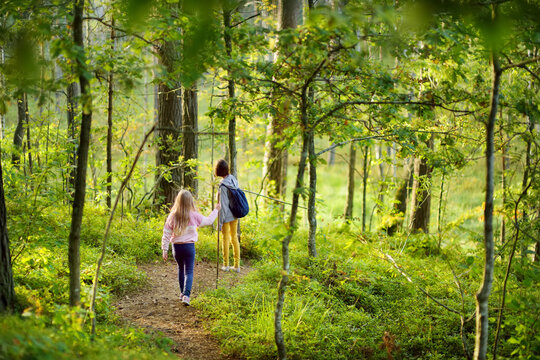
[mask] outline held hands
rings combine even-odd
[[[221,208],[221,204],[219,203],[217,203],[215,207],[215,209],[220,210]]]

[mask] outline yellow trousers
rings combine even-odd
[[[235,268],[239,268],[240,264],[240,247],[237,234],[237,228],[238,220],[234,220],[223,224],[222,227],[223,240],[222,244],[223,258],[223,266],[229,266],[229,247],[231,243],[233,247],[234,265]]]

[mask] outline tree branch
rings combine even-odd
[[[540,81],[540,77],[537,75],[532,71],[525,65],[524,65],[520,67],[524,69],[528,72],[535,78],[536,78],[536,80]]]
[[[373,135],[375,136],[371,136],[360,138],[355,138],[351,139],[338,143],[334,144],[328,148],[327,148],[316,153],[315,156],[317,157],[331,150],[336,148],[347,144],[353,142],[375,139],[385,138],[393,136],[394,135]]]
[[[156,46],[158,45],[140,35],[133,33],[131,33],[125,30],[114,25],[108,23],[103,20],[103,18],[97,17],[84,17],[83,20],[93,20],[97,21],[106,26],[117,31],[132,35],[133,36],[152,46]]]
[[[253,15],[244,19],[243,20],[236,23],[230,26],[230,28],[233,28],[242,24],[246,22],[251,19],[261,15],[260,11],[259,13]]]
[[[500,71],[502,72],[509,69],[517,67],[522,67],[530,63],[536,62],[540,61],[540,56],[536,56],[538,57],[530,58],[518,63],[510,63],[510,64],[503,67],[501,67]]]

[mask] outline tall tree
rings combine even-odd
[[[369,144],[363,147],[363,156],[362,189],[362,232],[366,231],[367,202],[366,204],[367,196],[367,186],[370,166],[369,165],[371,161],[369,156],[370,152]]]
[[[66,97],[67,107],[67,134],[68,142],[70,145],[68,158],[69,168],[67,186],[71,199],[74,195],[73,193],[75,188],[77,149],[77,129],[78,127],[75,120],[76,113],[78,106],[77,98],[80,96],[79,87],[76,81],[71,81],[67,87]]]
[[[12,156],[12,163],[17,167],[19,167],[21,159],[21,154],[23,150],[24,130],[25,123],[28,121],[26,120],[27,114],[27,96],[24,92],[17,100],[17,108],[18,112],[17,125],[14,134],[13,143],[15,150]]]
[[[287,97],[280,97],[281,89],[274,89],[273,98],[277,100],[274,102],[275,112],[271,117],[267,129],[267,141],[265,147],[263,178],[266,178],[267,187],[266,188],[268,193],[275,196],[283,196],[285,192],[287,169],[287,149],[283,143],[284,129],[286,128],[291,108],[291,104]],[[302,5],[302,1],[298,0],[279,0],[277,8],[277,30],[293,29],[297,27],[298,23],[301,18]],[[275,55],[276,59],[283,55],[279,53]],[[277,101],[278,98],[285,99],[281,101]]]
[[[109,209],[111,208],[112,179],[112,148],[113,126],[114,91],[114,73],[112,69],[109,72],[107,81],[108,87],[107,96],[108,94],[107,121],[107,134],[106,157],[107,184],[106,195],[106,204]],[[113,17],[111,22],[112,26],[110,31],[111,49],[114,54],[115,47],[115,21]]]
[[[184,88],[183,95],[183,109],[182,144],[184,164],[186,164],[183,169],[184,176],[183,181],[183,187],[191,190],[194,194],[198,194],[197,167],[196,162],[198,159],[198,106],[197,85],[195,82],[190,88]]]
[[[3,182],[2,164],[0,160],[0,313],[2,313],[13,309],[15,302],[14,284],[12,270],[11,259],[7,226],[7,221],[5,201]]]
[[[414,161],[414,177],[412,190],[411,209],[412,207],[411,230],[412,232],[422,231],[429,234],[429,228],[431,204],[431,179],[432,167],[424,156],[417,156]],[[428,148],[433,150],[433,136],[428,141]]]
[[[352,219],[353,215],[354,196],[355,184],[355,174],[356,168],[355,170],[356,160],[356,147],[353,141],[350,145],[348,174],[347,191],[346,206],[344,215],[346,219]]]
[[[159,64],[165,69],[169,78],[161,80],[158,86],[158,109],[157,113],[158,119],[157,134],[156,166],[172,167],[170,179],[160,174],[157,175],[157,188],[155,200],[156,204],[161,205],[170,206],[173,202],[178,190],[182,185],[182,171],[178,164],[181,148],[180,139],[181,141],[180,133],[182,126],[182,109],[181,86],[180,82],[172,78],[180,59],[179,53],[180,45],[179,41],[175,40],[166,40],[157,47],[158,60]]]
[[[229,165],[232,174],[237,177],[237,157],[236,134],[236,120],[235,109],[231,110],[228,115],[228,143]],[[227,58],[232,61],[232,35],[231,37],[232,25],[231,20],[234,9],[233,8],[237,3],[229,1],[223,3],[223,17],[224,29],[223,36]],[[228,65],[227,70],[227,82],[228,100],[234,100],[236,96],[235,91],[236,85],[231,68]]]
[[[77,161],[74,196],[72,206],[72,211],[71,224],[69,236],[69,243],[68,258],[70,274],[70,306],[78,306],[80,302],[80,236],[86,189],[86,179],[92,115],[92,99],[90,91],[90,85],[88,72],[84,70],[86,62],[85,58],[83,35],[83,19],[85,0],[74,0],[73,5],[74,6],[72,27],[74,43],[78,50],[76,53],[76,69],[79,76],[79,82],[83,106],[80,136],[77,154]]]

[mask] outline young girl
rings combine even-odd
[[[235,189],[239,187],[239,184],[237,180],[233,175],[229,173],[229,164],[224,160],[222,159],[217,162],[215,169],[215,175],[219,177],[223,177],[223,179],[220,183],[219,199],[219,203],[224,204],[221,208],[219,219],[219,228],[222,232],[223,236],[222,248],[223,254],[223,263],[222,270],[227,271],[231,269],[229,266],[229,247],[231,243],[233,247],[234,267],[233,271],[240,272],[240,247],[237,235],[237,230],[238,220],[232,213],[229,207],[229,195],[228,188]]]
[[[197,227],[211,225],[217,217],[218,212],[221,207],[219,203],[209,216],[205,217],[197,211],[192,194],[187,190],[181,190],[176,197],[174,204],[164,226],[162,240],[163,260],[166,261],[168,257],[169,242],[172,243],[174,256],[178,266],[178,279],[181,293],[180,298],[183,304],[187,306],[190,304],[190,297],[193,280],[193,272],[195,257],[195,248],[194,244],[198,239]]]

